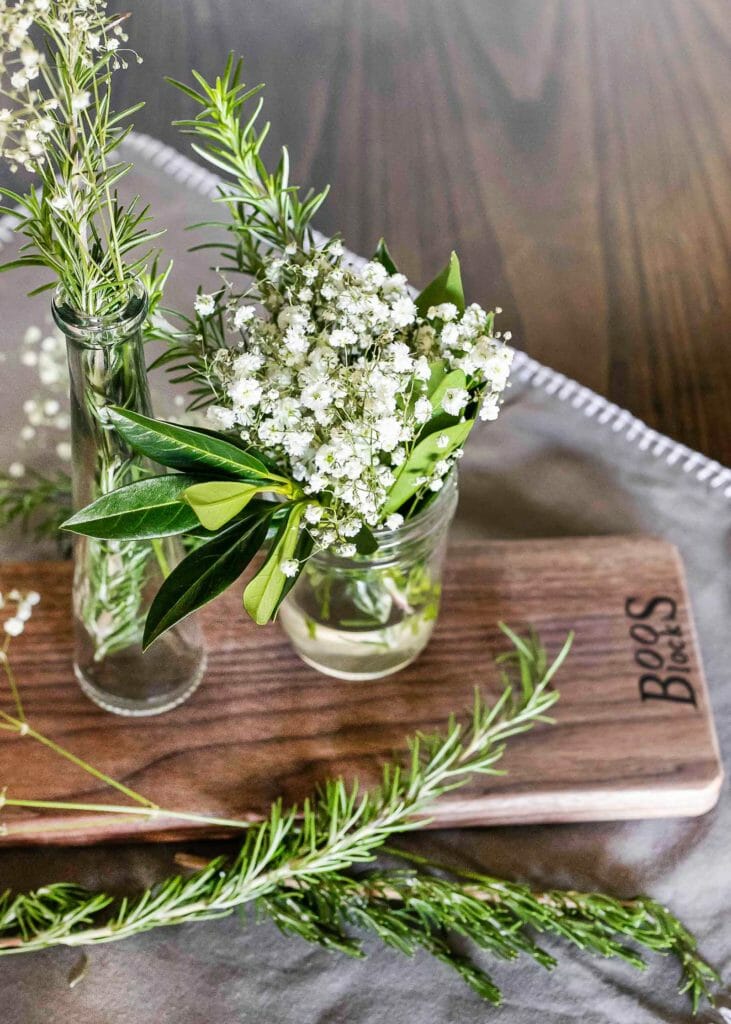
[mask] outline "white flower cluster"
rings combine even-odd
[[[0,591],[0,609],[6,610],[9,616],[3,623],[4,632],[9,637],[16,637],[23,633],[27,621],[31,618],[34,606],[41,601],[40,595],[35,591],[30,591],[26,593],[22,593],[15,588],[4,594]]]
[[[390,273],[376,260],[355,271],[342,264],[342,249],[335,244],[309,254],[291,251],[267,264],[266,280],[258,284],[263,310],[251,304],[228,304],[229,326],[240,334],[237,346],[220,350],[210,368],[210,381],[218,400],[209,410],[209,419],[219,430],[236,430],[244,441],[275,460],[280,470],[300,483],[305,493],[318,500],[306,509],[306,520],[319,546],[347,555],[354,552],[352,541],[364,523],[373,528],[384,523],[383,505],[398,472],[436,414],[454,423],[478,412],[488,420],[497,416],[499,397],[507,382],[512,352],[492,331],[492,315],[473,304],[461,314],[450,302],[432,308],[421,318],[403,275]],[[436,410],[429,396],[429,382],[436,363],[446,372],[463,370],[462,385],[447,389]],[[437,461],[430,476],[420,481],[423,493],[439,489],[461,451]],[[215,296],[199,296],[195,306],[201,319],[210,316],[216,307]],[[448,448],[449,437],[442,435],[437,446]]]
[[[18,0],[13,4],[3,2],[0,6],[0,92],[12,105],[0,108],[0,152],[7,160],[12,171],[22,167],[32,171],[40,166],[58,126],[72,125],[92,103],[92,92],[85,88],[65,88],[58,78],[60,72],[32,42],[31,33],[36,28],[64,49],[71,66],[77,67],[71,78],[77,80],[92,69],[105,54],[113,67],[127,64],[119,55],[120,45],[127,40],[120,18],[108,16],[106,0]],[[61,191],[50,200],[56,209],[63,210],[72,206],[73,197]]]

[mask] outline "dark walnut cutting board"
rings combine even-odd
[[[645,537],[455,544],[451,548],[440,621],[431,645],[416,663],[392,678],[364,683],[339,682],[310,670],[292,653],[278,625],[257,628],[243,617],[239,586],[208,607],[202,615],[209,649],[209,668],[201,687],[185,705],[158,717],[126,720],[103,712],[85,698],[73,678],[69,605],[70,567],[62,562],[0,565],[0,587],[37,588],[44,597],[25,634],[13,643],[13,662],[33,727],[164,807],[228,817],[257,817],[280,795],[287,804],[301,801],[320,780],[341,773],[367,784],[377,779],[381,762],[403,747],[407,733],[441,727],[450,713],[469,707],[475,683],[496,697],[499,685],[492,658],[508,646],[495,624],[502,619],[518,630],[532,624],[554,655],[570,629],[576,633],[573,651],[554,682],[561,694],[553,726],[542,725],[511,742],[502,765],[508,775],[480,778],[441,801],[434,814],[433,826],[580,821],[698,815],[717,800],[722,773],[707,692],[679,556],[669,543]],[[212,833],[172,819],[133,820],[75,811],[43,814],[5,807],[3,843],[85,843],[132,838],[154,840]],[[0,732],[0,785],[13,797],[62,801],[120,803],[119,796],[29,739]]]

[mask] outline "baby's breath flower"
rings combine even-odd
[[[108,13],[107,0],[14,0],[0,4],[0,89],[5,105],[0,113],[0,159],[11,174],[22,168],[33,175],[38,184],[19,199],[23,215],[18,230],[26,237],[25,258],[51,270],[60,280],[68,299],[79,311],[92,315],[118,308],[121,293],[126,294],[130,277],[139,275],[147,261],[148,253],[137,255],[150,236],[142,226],[147,217],[124,217],[114,189],[109,189],[109,169],[112,164],[123,169],[114,176],[116,182],[125,169],[112,154],[125,134],[124,115],[116,116],[110,101],[110,72],[123,64],[115,52],[124,40],[120,16]]]
[[[499,405],[497,399],[492,396],[488,396],[481,406],[479,413],[480,419],[484,421],[491,421],[497,419],[499,411]]]
[[[194,302],[194,307],[196,312],[200,317],[205,318],[209,317],[214,313],[216,306],[214,295],[204,293],[197,296]]]
[[[219,405],[211,405],[207,411],[207,416],[213,426],[224,431],[233,429],[236,420],[236,415],[233,410]]]
[[[392,274],[375,259],[356,271],[343,265],[332,244],[316,251],[288,250],[270,261],[258,281],[261,312],[254,305],[229,302],[229,321],[234,331],[242,331],[235,349],[220,349],[210,363],[209,378],[217,400],[208,410],[209,421],[220,429],[235,431],[245,443],[266,454],[285,473],[300,483],[305,494],[317,499],[303,513],[317,548],[329,548],[342,555],[356,552],[350,541],[364,526],[396,529],[403,521],[401,514],[384,514],[387,496],[412,449],[435,416],[461,416],[469,402],[483,398],[482,410],[496,408],[507,380],[511,351],[491,336],[489,315],[474,303],[462,313],[450,302],[430,309],[431,324],[419,315],[403,274]],[[443,433],[437,445],[445,454],[417,482],[423,492],[440,489],[459,453],[449,453],[450,435]],[[430,381],[462,368],[467,386],[448,388],[435,404],[430,397]],[[214,296],[197,296],[196,311],[201,315],[201,302]]]
[[[50,200],[50,204],[52,208],[59,212],[69,211],[72,207],[72,201],[69,195],[66,193],[61,192],[53,196]]]
[[[71,100],[71,112],[80,112],[87,109],[90,105],[91,101],[91,94],[87,91],[81,91],[72,95]]]
[[[455,416],[459,415],[469,400],[469,393],[466,389],[460,388],[449,388],[446,391],[442,400],[442,407],[447,414]]]
[[[321,520],[324,512],[324,510],[321,506],[314,504],[309,504],[305,510],[304,517],[307,522],[314,525],[318,524]]]
[[[285,576],[291,578],[297,575],[299,568],[299,561],[292,559],[287,560],[283,560],[280,565],[280,569]]]
[[[459,312],[457,306],[452,303],[448,302],[435,306],[429,307],[427,314],[427,319],[430,320],[438,319],[447,322],[451,321],[457,318]]]
[[[417,423],[421,424],[426,422],[433,415],[433,408],[430,399],[424,396],[423,396],[416,401],[414,408],[414,416]]]
[[[240,330],[256,316],[256,310],[254,306],[250,305],[242,305],[235,311],[233,319],[233,325],[236,330]]]

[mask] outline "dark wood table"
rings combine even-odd
[[[290,145],[296,182],[334,186],[319,222],[324,231],[341,230],[349,247],[367,254],[384,234],[402,267],[417,284],[431,278],[454,246],[462,258],[469,298],[502,307],[517,346],[619,403],[665,433],[728,464],[731,458],[731,4],[723,0],[360,0],[132,0],[131,34],[146,63],[120,79],[124,101],[146,95],[150,104],[138,118],[138,127],[186,149],[169,122],[191,110],[184,98],[160,82],[164,73],[185,77],[192,66],[211,76],[232,48],[247,57],[249,82],[266,81],[272,143]]]

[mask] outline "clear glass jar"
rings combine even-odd
[[[106,710],[125,715],[147,715],[161,713],[184,701],[198,686],[205,668],[205,654],[199,626],[194,620],[186,620],[161,637],[143,654],[141,643],[145,619],[151,603],[166,574],[184,555],[177,538],[151,541],[111,541],[75,536],[73,598],[75,637],[75,674],[85,694]],[[147,294],[139,282],[132,282],[126,307],[114,316],[90,317],[70,308],[60,290],[53,299],[54,320],[66,336],[70,381],[73,500],[77,510],[104,494],[159,470],[134,453],[104,417],[105,406],[117,405],[152,416],[141,331],[147,312]]]
[[[412,662],[429,643],[440,607],[442,571],[448,531],[458,503],[457,475],[455,470],[426,509],[394,531],[381,530],[374,533],[379,547],[372,555],[344,558],[328,553],[319,553],[309,559],[298,581],[279,609],[279,621],[300,657],[311,666],[328,675],[347,680],[368,680],[390,675]]]

